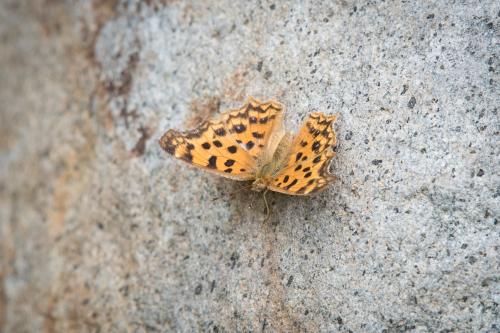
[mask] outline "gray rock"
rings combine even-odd
[[[2,1],[0,5],[0,118],[0,332],[149,332],[238,331],[376,332],[497,331],[499,326],[499,234],[498,55],[499,1],[463,2],[340,2],[160,1]],[[336,130],[340,139],[332,168],[339,180],[326,191],[310,199],[271,193],[272,217],[265,223],[261,194],[244,191],[229,195],[242,185],[186,166],[163,152],[156,141],[169,128],[187,129],[206,117],[241,104],[248,95],[261,99],[275,98],[287,106],[286,125],[294,131],[312,110],[339,114]]]

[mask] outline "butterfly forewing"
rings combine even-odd
[[[256,167],[256,159],[266,146],[266,142],[280,118],[282,111],[282,107],[279,103],[273,102],[262,103],[250,97],[247,102],[242,108],[229,111],[222,114],[219,120],[206,121],[197,128],[191,131],[182,132],[170,130],[165,133],[160,140],[160,144],[163,149],[174,156],[197,167],[221,174],[226,177],[241,180],[255,179]]]

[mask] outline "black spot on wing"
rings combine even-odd
[[[225,136],[226,134],[226,132],[224,128],[219,128],[214,131],[217,136]]]
[[[219,148],[223,146],[223,144],[218,140],[214,140],[213,142],[214,146],[218,147]]]
[[[176,146],[170,141],[164,141],[166,142],[161,142],[161,145],[164,150],[168,153],[172,155],[175,155]]]
[[[238,125],[234,125],[232,129],[237,133],[241,133],[245,131],[246,130],[246,126],[242,124],[236,124]]]
[[[217,158],[216,156],[211,156],[208,161],[208,165],[206,165],[210,168],[216,169],[214,168],[216,168],[216,164]]]
[[[288,190],[295,185],[298,181],[297,179],[294,179],[291,183],[286,186],[285,189]]]
[[[235,160],[229,159],[225,161],[224,165],[228,167],[232,166],[235,162]]]
[[[303,154],[301,153],[303,152],[299,152],[298,154],[297,152],[296,158],[296,162],[301,158]]]
[[[210,143],[206,142],[202,144],[202,147],[207,150],[210,149],[211,146]]]
[[[264,133],[254,132],[253,131],[252,135],[254,138],[259,139],[263,138],[265,134]]]
[[[246,147],[248,151],[249,150],[253,148],[255,144],[253,141],[249,141],[246,143]]]
[[[237,147],[233,145],[234,146],[230,146],[226,149],[232,154],[236,153],[237,149]]]

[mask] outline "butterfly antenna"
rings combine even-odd
[[[270,216],[270,208],[267,201],[266,196],[266,195],[268,191],[268,189],[266,189],[263,193],[263,198],[266,208],[266,217],[264,221],[265,222],[267,222]]]

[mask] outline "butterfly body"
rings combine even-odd
[[[336,137],[332,125],[336,118],[335,116],[326,116],[321,113],[312,113],[296,136],[286,132],[282,128],[283,105],[274,101],[262,102],[250,97],[243,107],[223,113],[219,119],[206,121],[194,130],[183,132],[172,130],[167,131],[160,140],[161,147],[170,154],[192,165],[231,179],[253,181],[252,189],[256,191],[270,190],[293,195],[308,195],[323,189],[334,180],[328,169],[330,162],[334,155],[332,148],[336,143]]]
[[[262,155],[265,156],[271,156],[270,160],[262,160],[257,164],[257,168],[255,174],[255,179],[252,185],[252,190],[260,192],[269,187],[273,180],[286,165],[292,142],[292,137],[290,133],[285,133],[280,139],[278,144],[273,151]]]

